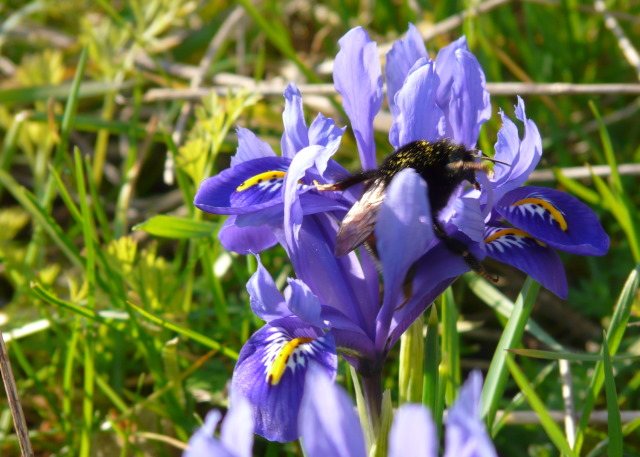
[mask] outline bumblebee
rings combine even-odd
[[[470,150],[447,139],[442,139],[435,142],[420,140],[409,143],[399,148],[384,160],[380,168],[361,172],[333,184],[320,185],[316,183],[316,188],[321,191],[343,191],[354,185],[362,183],[365,189],[361,198],[353,205],[344,218],[337,235],[335,254],[339,257],[347,254],[366,242],[375,252],[373,232],[380,206],[383,201],[386,188],[397,173],[406,168],[413,168],[428,183],[428,193],[435,233],[450,251],[463,257],[470,268],[479,274],[495,282],[497,278],[488,273],[463,242],[448,235],[438,221],[438,215],[447,204],[457,187],[464,181],[471,183],[477,190],[481,188],[476,179],[476,172],[489,170],[475,160],[481,159],[504,164],[506,163],[477,154],[478,150]]]

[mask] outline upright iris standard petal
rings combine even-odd
[[[285,108],[283,114],[283,119],[284,131],[281,142],[282,157],[293,158],[296,153],[309,145],[308,129],[304,117],[304,113],[301,94],[295,84],[290,83],[285,90],[284,94],[285,100]]]
[[[385,72],[389,107],[394,119],[399,115],[399,110],[397,106],[395,98],[397,93],[403,86],[405,79],[414,65],[419,59],[428,57],[424,42],[419,32],[413,24],[409,24],[409,28],[404,39],[396,41],[386,56]],[[389,138],[389,142],[393,145],[399,145],[398,132],[395,122],[390,131]]]
[[[350,398],[343,390],[332,382],[323,371],[312,366],[309,371],[306,382],[305,393],[300,410],[299,425],[302,441],[306,457],[367,457],[362,428]]]
[[[318,113],[316,118],[309,127],[308,136],[310,145],[318,145],[337,149],[337,145],[333,147],[333,143],[337,142],[339,143],[343,134],[347,127],[339,127],[335,125],[335,121],[333,119],[325,117],[322,113]]]
[[[255,159],[266,157],[275,157],[275,154],[269,144],[261,140],[250,130],[239,126],[236,131],[238,138],[238,145],[237,152],[231,159],[231,167],[234,167],[240,163]]]
[[[460,144],[473,148],[477,140],[479,129],[482,123],[489,119],[491,114],[491,107],[484,74],[476,58],[469,51],[465,36],[457,40],[439,51],[435,61],[435,65],[440,81],[436,97],[438,106],[443,110],[446,121],[446,129],[443,135]]]
[[[494,169],[495,174],[493,178],[495,199],[499,200],[505,193],[524,184],[539,162],[542,152],[542,146],[540,134],[534,122],[526,117],[524,102],[519,96],[516,108],[516,117],[524,123],[524,138],[520,141],[517,128],[513,122],[501,111],[503,125],[498,134],[498,139],[495,146],[495,158],[510,165],[497,164]]]
[[[497,457],[497,453],[490,439],[485,426],[480,417],[480,397],[482,389],[482,375],[477,370],[470,374],[469,378],[460,390],[458,399],[449,411],[447,418],[445,440],[445,452],[444,457]]]
[[[566,298],[568,289],[565,271],[561,260],[557,253],[548,246],[522,230],[502,225],[500,226],[487,226],[485,233],[486,252],[489,257],[515,267],[526,273],[560,298]]]
[[[571,195],[554,189],[530,186],[524,186],[508,192],[498,203],[494,209],[510,223],[553,248],[580,255],[602,255],[607,252],[609,245],[609,237],[604,231],[595,213],[587,206]]]
[[[236,166],[223,171],[218,175],[205,179],[201,184],[196,194],[194,201],[195,206],[204,211],[216,214],[243,214],[255,211],[282,203],[282,185],[284,177],[290,163],[288,159],[273,156],[256,159],[240,163]]]
[[[428,410],[422,404],[404,404],[398,410],[395,416],[389,437],[389,457],[404,457],[408,456],[417,457],[437,457],[438,441],[434,423]]]
[[[416,64],[406,78],[405,83],[396,95],[397,115],[391,130],[397,137],[397,142],[393,143],[395,138],[390,138],[392,145],[396,148],[416,140],[434,141],[444,136],[444,119],[442,110],[436,105],[436,92],[440,82],[432,61],[421,59]]]
[[[342,95],[344,108],[350,120],[358,145],[362,167],[365,170],[376,168],[375,144],[373,134],[373,120],[382,105],[382,82],[381,67],[376,43],[370,40],[366,31],[360,27],[355,27],[339,40],[340,50],[336,57],[334,65],[334,84],[337,91]]]
[[[271,276],[261,263],[260,258],[256,256],[258,266],[256,271],[251,277],[247,283],[247,290],[250,296],[250,305],[254,313],[261,319],[268,323],[272,320],[290,316],[291,312]]]
[[[334,379],[337,369],[337,360],[335,344],[331,333],[326,333],[295,318],[291,317],[272,321],[256,332],[242,348],[232,379],[232,386],[235,391],[248,399],[252,407],[256,433],[272,441],[287,442],[297,439],[299,435],[297,424],[298,413],[304,389],[305,379],[310,363],[314,362],[322,368],[330,379]]]
[[[457,66],[453,77],[452,96],[449,103],[448,120],[452,128],[452,138],[454,142],[464,145],[468,148],[475,147],[481,125],[491,118],[491,107],[484,73],[475,56],[466,49],[457,49],[455,55]]]

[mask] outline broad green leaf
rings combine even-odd
[[[205,238],[212,235],[216,231],[218,227],[211,223],[165,215],[159,215],[153,217],[147,221],[133,227],[134,230],[142,230],[152,235],[162,237],[180,239]]]

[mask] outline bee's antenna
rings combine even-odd
[[[506,162],[490,157],[479,154],[480,155],[476,155],[477,158],[482,160],[486,160],[491,162],[505,165],[510,166],[510,164]]]

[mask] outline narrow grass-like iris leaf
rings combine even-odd
[[[178,239],[182,239],[203,238],[211,236],[217,229],[216,225],[206,222],[165,215],[158,215],[132,228],[135,230],[142,230],[152,235],[162,237]]]
[[[567,352],[560,352],[526,349],[509,349],[508,351],[517,355],[535,358],[553,360],[570,360],[588,362],[595,362],[603,360],[603,356],[598,354],[575,353]],[[611,360],[621,361],[624,360],[631,360],[640,358],[640,355],[627,354],[629,355],[621,355],[610,357]]]
[[[466,274],[465,278],[475,295],[496,312],[505,317],[509,318],[513,311],[514,303],[487,280],[475,274]],[[529,319],[525,327],[526,331],[551,348],[557,351],[568,351],[565,347],[555,339],[533,320]]]
[[[490,430],[498,408],[498,403],[505,389],[508,373],[505,361],[508,354],[507,350],[520,342],[528,319],[539,290],[540,285],[528,277],[513,307],[511,315],[498,344],[486,378],[482,393],[482,416],[487,417]]]
[[[227,357],[237,360],[238,356],[237,352],[233,350],[206,336],[174,323],[173,323],[151,313],[132,303],[127,302],[130,307],[145,318],[162,327],[176,332],[186,337],[194,340],[212,349],[218,350]]]
[[[506,365],[511,373],[513,378],[520,389],[525,395],[529,404],[538,416],[541,424],[547,434],[556,447],[566,456],[576,456],[579,455],[571,449],[561,429],[554,421],[549,413],[545,404],[538,396],[531,386],[529,381],[509,354],[505,358]]]
[[[602,351],[604,372],[604,377],[607,405],[607,415],[609,447],[609,456],[623,456],[623,442],[621,416],[619,408],[612,362],[609,352],[606,335],[604,336]]]
[[[640,264],[637,264],[635,269],[631,272],[624,286],[620,296],[616,304],[615,309],[607,334],[607,343],[610,355],[615,355],[624,335],[630,315],[632,305],[634,301],[640,282]],[[601,360],[596,364],[586,396],[577,430],[575,449],[579,454],[584,440],[584,436],[589,420],[590,415],[595,406],[596,400],[601,390],[604,380],[604,365]]]
[[[439,325],[436,304],[432,304],[430,308],[427,324],[427,332],[425,342],[425,366],[423,388],[423,402],[433,413],[435,423],[441,426],[443,417],[436,415],[436,408],[439,379],[439,361],[440,357],[439,350],[439,338],[438,329]]]
[[[77,248],[68,238],[57,223],[49,213],[45,211],[30,192],[18,184],[12,176],[4,171],[0,169],[0,184],[6,188],[12,195],[30,214],[33,218],[39,222],[53,240],[67,256],[76,266],[81,267],[83,263]]]
[[[458,318],[458,314],[452,290],[449,288],[441,295],[442,327],[442,356],[441,371],[447,375],[444,379],[445,397],[447,405],[452,405],[457,396],[457,390],[461,383],[460,350],[459,336],[457,326]]]
[[[399,404],[407,402],[414,403],[418,403],[422,401],[423,383],[424,359],[424,342],[423,331],[424,323],[422,318],[418,318],[401,337],[401,341],[399,357],[399,383],[398,388]]]

